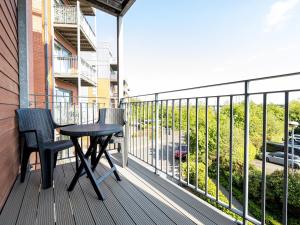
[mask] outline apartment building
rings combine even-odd
[[[73,103],[79,101],[83,101],[83,99],[78,99],[78,96],[83,96],[83,87],[97,87],[97,77],[96,68],[92,67],[82,56],[82,52],[96,52],[96,34],[95,30],[96,24],[96,13],[95,9],[86,3],[73,0],[54,0],[50,1],[45,5],[47,1],[37,0],[32,0],[32,21],[33,31],[32,35],[33,57],[33,72],[31,76],[30,83],[31,104],[40,105],[49,103],[51,108],[52,103],[56,103],[60,102],[67,103]],[[48,24],[43,24],[44,18],[47,18]],[[46,99],[45,95],[49,95]]]
[[[97,61],[96,65],[98,73],[98,85],[97,92],[99,99],[105,107],[118,107],[118,93],[119,89],[118,80],[119,82],[118,73],[118,64],[117,59],[114,55],[110,43],[104,42],[99,42],[97,48]],[[124,81],[119,84],[123,85],[124,93],[128,94],[128,84],[126,80],[122,80]]]

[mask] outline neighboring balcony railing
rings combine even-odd
[[[78,57],[63,57],[57,56],[55,57],[54,58],[54,69],[53,67],[54,74],[65,75],[69,75],[77,77],[78,75]],[[95,68],[93,67],[83,59],[81,57],[80,64],[81,62],[81,66],[80,68],[81,72],[80,75],[86,80],[90,82],[96,83],[97,81],[97,73]]]
[[[95,68],[88,63],[88,62],[81,58],[81,75],[84,76],[84,77],[92,82],[97,83],[97,72]]]
[[[299,219],[296,215],[300,207],[293,201],[300,196],[294,190],[300,190],[299,182],[300,176],[299,164],[292,166],[291,159],[292,147],[290,134],[289,121],[294,120],[299,122],[300,114],[300,90],[299,85],[300,73],[286,75],[231,82],[129,97],[122,100],[122,106],[126,112],[127,123],[126,130],[128,152],[133,156],[151,165],[155,173],[162,174],[167,177],[206,199],[212,201],[239,220],[244,224],[248,222],[255,224],[289,224]],[[280,171],[275,171],[272,164],[268,163],[271,159],[267,147],[267,141],[283,141],[283,151],[282,166],[275,167]],[[295,149],[295,154],[300,156],[300,152]],[[255,154],[262,159],[254,159]]]
[[[60,5],[58,6],[54,6],[54,23],[56,24],[69,25],[77,25],[77,20],[79,16],[80,20],[80,26],[82,30],[82,31],[92,44],[95,46],[96,40],[96,36],[94,30],[80,10],[80,16],[77,15],[77,6],[72,6]]]
[[[110,80],[116,82],[118,81],[118,74],[113,72],[110,74]]]

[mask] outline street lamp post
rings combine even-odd
[[[299,123],[295,121],[290,121],[289,124],[289,126],[292,130],[292,170],[294,173],[294,132],[295,128],[299,126]]]

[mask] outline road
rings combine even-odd
[[[283,170],[283,166],[282,165],[278,165],[273,163],[266,162],[266,174],[268,175],[272,173],[277,170]],[[252,165],[259,169],[262,169],[262,161],[257,159],[256,159],[251,162]],[[300,173],[300,172],[299,168],[297,171],[296,169],[297,173]]]

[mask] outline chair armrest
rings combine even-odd
[[[39,149],[43,149],[44,143],[42,134],[41,130],[37,129],[31,129],[33,130],[28,130],[20,131],[21,135],[25,135],[27,133],[34,133],[36,137],[37,145]]]
[[[54,122],[53,122],[55,130],[56,128],[60,128],[68,126],[77,125],[75,124],[65,124],[61,125]]]

